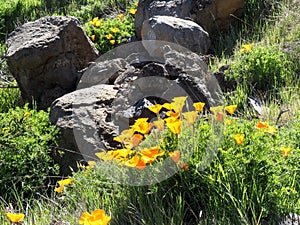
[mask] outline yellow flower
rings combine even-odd
[[[179,117],[180,113],[181,112],[177,112],[169,111],[167,113],[166,111],[166,116],[171,117],[177,119]]]
[[[23,214],[5,213],[7,214],[6,215],[10,222],[15,223],[22,222],[24,219],[25,215]]]
[[[275,127],[271,126],[270,126],[266,129],[268,130],[263,131],[266,133],[273,134],[277,132],[277,129]]]
[[[112,34],[108,34],[107,36],[106,34],[106,38],[109,40],[111,40],[113,38]]]
[[[149,110],[156,114],[158,114],[162,108],[163,106],[159,104],[158,104],[148,107]]]
[[[226,125],[229,126],[231,125],[231,120],[230,119],[226,119],[225,122]]]
[[[205,105],[205,103],[201,102],[197,102],[193,104],[194,108],[199,112],[201,112],[203,109]]]
[[[173,102],[171,103],[172,107],[173,108],[175,112],[181,112],[187,98],[187,96],[183,96],[185,97],[177,97],[173,98]]]
[[[96,164],[96,162],[94,161],[88,161],[88,166],[86,166],[87,171],[88,170],[93,168]]]
[[[113,140],[118,142],[123,143],[125,140],[130,139],[131,139],[134,133],[134,130],[132,129],[125,129],[127,130],[123,130],[119,136],[113,138]]]
[[[63,180],[58,181],[58,184],[61,186],[73,184],[71,183],[73,182],[72,179],[68,178]]]
[[[262,122],[260,121],[256,124],[255,128],[259,129],[268,128],[269,127],[267,122]]]
[[[129,11],[130,14],[135,15],[137,10],[138,9],[131,8]]]
[[[177,115],[177,118],[176,116],[172,116],[164,119],[166,123],[170,123],[177,122],[179,120]]]
[[[80,218],[79,223],[79,224],[84,225],[107,225],[111,219],[111,217],[106,215],[104,210],[100,209],[99,209],[92,211],[92,214],[88,213],[89,212],[84,212]]]
[[[135,121],[134,125],[131,126],[131,127],[133,130],[142,134],[147,134],[149,133],[152,126],[147,122],[148,118],[140,118]]]
[[[119,161],[123,161],[127,159],[129,155],[133,153],[133,150],[125,148],[124,149],[120,149],[108,151],[108,153],[106,153],[114,158]]]
[[[111,45],[114,45],[115,44],[115,40],[110,40]]]
[[[132,139],[126,140],[125,139],[124,143],[127,148],[132,148],[138,146],[138,145],[144,137],[143,135],[139,134],[135,134],[130,138]]]
[[[64,190],[64,185],[62,185],[54,189],[55,192],[60,193]]]
[[[94,26],[99,27],[101,24],[101,22],[98,17],[95,17],[95,19],[94,17],[92,21],[89,22]]]
[[[243,134],[238,134],[234,135],[235,142],[239,145],[241,145],[243,142],[245,135]]]
[[[118,17],[119,19],[123,19],[124,18],[124,14],[118,14]]]
[[[91,39],[94,43],[96,36],[94,35],[92,35],[91,38]]]
[[[173,134],[174,133],[176,135],[178,135],[180,133],[181,129],[181,121],[179,120],[172,122],[167,122],[166,124]]]
[[[72,179],[68,178],[63,180],[58,181],[58,183],[60,186],[54,189],[54,191],[60,193],[64,190],[64,186],[72,184],[73,180],[72,182]]]
[[[212,112],[216,115],[218,113],[223,112],[223,106],[218,106],[214,107],[211,107],[210,110]]]
[[[99,153],[95,153],[95,154],[97,157],[105,162],[112,161],[114,158],[112,155],[105,152],[97,152]]]
[[[290,147],[283,147],[281,148],[282,154],[283,157],[287,157],[289,154],[291,150]]]
[[[138,1],[134,3],[137,8],[138,5]]]
[[[172,110],[173,108],[171,103],[165,103],[164,102],[163,107],[169,110]]]
[[[153,123],[156,128],[161,131],[164,129],[164,120],[162,119],[160,119],[153,122]]]
[[[93,26],[100,27],[101,23],[101,21],[99,20],[95,22],[97,23],[93,24],[95,25]]]
[[[137,154],[134,156],[129,160],[125,162],[125,165],[129,167],[136,167],[140,160],[140,158]]]
[[[237,105],[231,105],[226,107],[225,108],[225,109],[228,113],[232,115],[233,114],[234,114],[235,109],[236,111]]]
[[[159,151],[159,146],[154,146],[156,147],[152,147],[148,149],[147,148],[142,150],[141,152],[142,158],[141,156],[142,161],[144,161],[146,163],[150,163],[154,161],[155,161],[156,158],[160,156],[163,156],[165,152],[163,151]]]
[[[197,111],[192,111],[183,113],[182,114],[186,120],[187,120],[190,125],[193,125],[197,117],[198,113]]]
[[[177,163],[179,162],[180,158],[180,154],[181,154],[179,150],[177,150],[173,152],[169,152],[169,155],[174,162]]]
[[[117,27],[113,28],[110,28],[111,32],[113,32],[115,34],[119,32],[119,28],[115,28]]]
[[[254,45],[254,43],[250,43],[252,44],[246,44],[242,45],[242,47],[240,51],[242,53],[251,51],[251,50]]]
[[[30,116],[32,114],[29,112],[25,112],[24,115],[24,119]]]
[[[94,19],[89,22],[93,25],[97,23],[96,22],[100,19],[98,17],[94,17],[96,18],[92,18]]]

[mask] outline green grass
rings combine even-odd
[[[299,163],[300,153],[299,136],[300,132],[299,85],[296,72],[300,67],[300,51],[299,47],[300,35],[300,3],[295,0],[279,0],[275,1],[249,0],[245,8],[246,13],[237,26],[232,27],[228,33],[215,40],[212,51],[215,55],[215,59],[209,63],[213,71],[226,64],[231,65],[230,70],[226,72],[226,79],[237,81],[237,86],[226,94],[226,104],[237,104],[238,108],[235,114],[226,118],[226,124],[221,136],[223,140],[218,147],[218,153],[211,163],[203,170],[199,170],[203,165],[202,157],[207,148],[207,144],[211,144],[211,124],[209,119],[201,119],[198,125],[192,129],[186,127],[182,129],[179,141],[169,132],[160,136],[150,135],[142,145],[147,146],[159,145],[166,151],[175,150],[176,144],[179,143],[178,149],[192,149],[194,155],[184,162],[189,166],[187,171],[180,169],[177,174],[159,183],[148,186],[134,186],[117,184],[107,178],[99,164],[89,170],[85,169],[72,175],[73,183],[60,194],[53,191],[34,193],[36,197],[25,197],[22,192],[14,191],[9,199],[0,196],[0,224],[9,224],[4,212],[12,211],[26,214],[24,224],[77,224],[84,210],[89,212],[102,207],[112,218],[111,224],[179,225],[242,224],[248,225],[267,224],[276,224],[277,220],[290,213],[300,214],[300,174]],[[19,21],[31,20],[48,13],[75,15],[82,19],[83,24],[96,16],[126,8],[126,1],[92,1],[85,0],[77,1],[45,1],[45,6],[39,1],[16,1],[10,6],[5,3],[0,15],[7,15],[2,31],[4,35],[15,27]],[[0,99],[3,103],[1,113],[15,107],[19,93],[14,89],[0,89]],[[260,116],[247,104],[249,96],[259,97],[265,109]],[[277,132],[271,134],[255,128],[258,121],[265,121],[277,128]],[[242,145],[237,145],[234,139],[234,134],[246,134]],[[250,51],[241,53],[242,45],[255,43]],[[288,147],[292,150],[286,158],[282,154],[282,147]],[[53,190],[58,185],[51,183],[46,189]],[[43,7],[42,11],[36,12],[35,8]],[[15,14],[18,8],[22,15]],[[261,58],[263,62],[258,63]]]

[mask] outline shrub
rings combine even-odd
[[[32,194],[41,189],[48,175],[52,175],[57,173],[57,166],[53,164],[50,154],[51,149],[50,145],[54,144],[59,130],[50,124],[48,117],[48,113],[41,111],[29,110],[27,106],[23,108],[10,109],[8,113],[0,113],[0,168],[0,193],[6,198],[12,197],[13,191],[22,192],[25,196]]]
[[[104,53],[110,50],[119,44],[125,41],[130,37],[134,35],[134,16],[136,8],[136,4],[130,8],[127,14],[120,14],[115,18],[107,18],[105,19],[96,17],[91,20],[84,25],[84,29],[88,35],[94,43],[97,49],[102,53]]]
[[[17,88],[13,88],[9,86],[8,87],[4,87],[0,88],[0,113],[7,112],[8,112],[9,109],[14,108],[19,105],[21,97],[20,90]]]
[[[251,44],[247,45],[243,45],[243,48],[234,56],[236,60],[231,66],[229,70],[226,73],[227,78],[236,80],[239,84],[244,84],[247,86],[251,86],[259,90],[266,91],[270,89],[277,88],[289,84],[292,79],[294,72],[292,69],[293,67],[286,54],[282,52],[277,48],[272,46],[253,46]]]
[[[100,204],[104,209],[109,209],[112,214],[112,224],[130,224],[134,223],[149,224],[259,224],[276,224],[279,219],[290,213],[300,213],[300,202],[298,198],[300,190],[299,182],[300,174],[298,167],[300,152],[298,140],[299,136],[300,121],[298,117],[293,118],[293,123],[278,128],[256,120],[249,121],[226,116],[224,120],[224,138],[220,146],[218,154],[205,170],[199,170],[202,163],[201,159],[209,144],[210,132],[212,127],[211,120],[203,120],[193,129],[198,131],[196,137],[192,133],[188,133],[182,128],[181,137],[186,136],[191,142],[195,138],[199,141],[193,156],[188,163],[188,170],[182,169],[175,175],[164,181],[150,186],[138,187],[112,184],[103,177],[103,168],[97,166],[93,169],[74,174],[74,186],[68,190],[67,195],[77,200],[71,203],[76,207],[79,198],[84,200],[87,208],[91,210]],[[171,139],[163,139],[169,143],[161,143],[170,146]],[[81,191],[83,187],[89,187],[89,191]]]

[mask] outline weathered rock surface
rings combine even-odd
[[[142,40],[159,40],[176,43],[182,46],[191,50],[191,51],[205,54],[210,46],[210,41],[208,33],[202,29],[199,25],[192,21],[174,17],[170,16],[154,16],[143,22],[141,33]]]
[[[284,218],[279,221],[278,225],[299,225],[300,223],[300,215],[295,214],[291,213]]]
[[[58,17],[45,17],[35,21],[24,24],[11,33],[6,43],[8,48],[6,57],[9,68],[12,74],[16,79],[22,93],[23,101],[31,103],[34,99],[39,109],[47,109],[55,99],[65,94],[75,90],[82,74],[81,70],[87,67],[88,63],[96,59],[99,54],[82,29],[78,20],[73,17]]]
[[[199,56],[191,52],[180,52],[170,46],[150,44],[152,46],[157,46],[158,49],[152,51],[150,56],[146,51],[128,53],[128,52],[144,48],[140,42],[131,44],[136,48],[124,46],[124,49],[118,50],[120,54],[115,53],[116,58],[110,60],[106,58],[103,60],[98,60],[89,67],[84,73],[76,91],[63,96],[55,101],[51,108],[50,117],[51,121],[63,130],[63,148],[72,150],[75,153],[69,153],[65,156],[63,161],[65,166],[63,172],[68,173],[69,165],[76,169],[76,161],[82,158],[79,154],[83,155],[85,160],[95,159],[94,153],[103,150],[113,149],[117,147],[121,147],[119,143],[113,141],[113,137],[117,136],[122,130],[127,129],[134,123],[135,119],[147,117],[150,120],[156,116],[147,107],[157,103],[171,102],[174,97],[183,96],[189,96],[188,107],[193,108],[192,103],[198,101],[206,102],[206,109],[213,105],[218,105],[221,98],[216,79],[209,74],[207,66]],[[128,55],[127,57],[117,58],[127,50]],[[162,112],[161,117],[163,118],[165,112]]]
[[[93,160],[94,153],[99,151],[108,147],[108,142],[112,148],[113,147],[113,143],[118,144],[113,141],[113,137],[117,135],[118,128],[106,121],[111,103],[115,99],[117,92],[112,85],[99,84],[88,88],[78,90],[65,95],[54,101],[51,108],[50,121],[61,129],[62,135],[59,145],[62,149],[67,149],[59,163],[61,166],[61,171],[65,174],[70,174],[70,167],[76,170],[77,168],[77,162],[83,159],[82,155],[91,156],[90,160]],[[98,132],[102,133],[99,136]]]
[[[184,19],[188,18],[192,20],[202,27],[206,31],[211,35],[217,34],[221,31],[227,30],[229,26],[235,19],[235,17],[240,17],[243,11],[243,7],[245,3],[245,0],[176,0],[172,1],[160,0],[143,0],[145,1],[140,1],[137,12],[135,18],[135,29],[137,37],[141,38],[142,25],[144,21],[154,16],[161,15],[178,17]]]

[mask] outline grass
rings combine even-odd
[[[73,183],[60,194],[53,191],[49,193],[43,192],[34,194],[39,197],[24,196],[17,190],[9,200],[0,195],[0,224],[9,224],[5,212],[12,211],[26,214],[24,224],[77,224],[84,210],[89,212],[102,207],[112,218],[111,224],[171,225],[240,224],[250,225],[265,224],[275,224],[281,218],[290,213],[300,214],[299,186],[300,174],[299,164],[300,150],[299,140],[300,126],[299,93],[297,71],[300,67],[300,51],[299,47],[300,35],[300,3],[295,0],[268,1],[250,0],[245,7],[246,13],[238,25],[215,41],[212,51],[216,58],[209,64],[213,71],[228,63],[231,67],[231,72],[225,72],[226,79],[237,81],[237,86],[226,93],[226,105],[237,103],[238,107],[234,115],[228,115],[224,120],[223,140],[218,148],[218,153],[206,169],[200,169],[203,162],[201,160],[211,141],[212,124],[209,119],[211,115],[200,116],[199,122],[192,128],[185,126],[180,133],[181,142],[170,132],[160,135],[161,143],[155,135],[149,135],[144,144],[147,147],[158,144],[167,152],[179,149],[192,149],[193,156],[184,162],[188,164],[188,170],[181,169],[173,176],[159,183],[147,186],[134,186],[118,184],[104,176],[104,171],[100,164],[91,169],[81,167],[81,171],[72,175]],[[122,8],[128,4],[124,1],[91,2],[84,0],[71,2],[45,1],[47,8],[37,14],[31,6],[44,7],[41,1],[18,1],[24,16],[20,16],[22,22],[27,18],[34,19],[44,13],[68,14],[77,16],[86,22],[99,15]],[[278,68],[276,75],[282,72],[283,82],[277,83],[267,78],[265,70],[258,70],[256,63],[251,77],[242,73],[248,70],[238,70],[235,65],[250,66],[252,59],[262,58],[259,52],[260,47],[266,59],[263,68],[276,64],[269,76]],[[0,89],[0,100],[6,100],[4,111],[15,106],[15,100],[19,94]],[[3,34],[14,28],[18,21],[16,13],[6,4],[1,15],[9,15],[11,25],[2,29]],[[261,100],[261,104],[265,110],[259,115],[248,103],[248,97],[255,97]],[[268,132],[268,128],[257,129],[255,127],[259,121],[267,121],[276,131]],[[243,44],[255,43],[250,52],[240,53]],[[237,134],[246,135],[240,145],[233,138]],[[283,62],[281,55],[283,53],[287,63],[285,67],[275,67]],[[283,156],[283,148],[290,148],[290,154]],[[53,190],[57,185],[53,183],[46,187]],[[274,47],[277,51],[268,51]],[[262,82],[260,88],[258,82]]]

